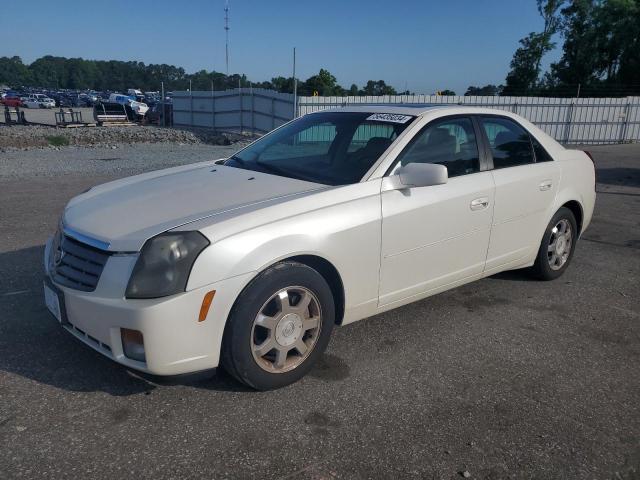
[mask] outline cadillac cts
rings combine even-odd
[[[586,152],[566,149],[526,120],[509,112],[465,107],[364,107],[336,109],[310,114],[285,124],[227,159],[152,172],[96,186],[71,200],[63,212],[57,233],[46,243],[45,260],[45,303],[64,328],[97,351],[130,368],[161,376],[206,370],[221,365],[240,381],[256,389],[270,389],[293,383],[310,370],[326,348],[334,325],[344,325],[505,270],[528,268],[540,280],[559,278],[570,264],[578,239],[591,220],[595,199],[594,165]]]

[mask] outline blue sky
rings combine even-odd
[[[297,77],[305,79],[323,67],[331,71],[346,89],[354,82],[360,86],[368,80],[383,79],[399,90],[409,89],[418,93],[430,93],[438,89],[451,88],[461,95],[469,85],[499,84],[503,82],[519,38],[542,27],[535,0],[408,0],[404,1],[352,0],[291,1],[287,0],[230,0],[230,71],[245,73],[255,81],[291,75],[292,49],[296,45],[298,53]],[[0,56],[20,55],[26,63],[46,54],[89,59],[139,60],[148,63],[166,63],[184,67],[189,73],[201,69],[225,71],[223,16],[224,0],[185,0],[181,2],[162,0],[113,0],[100,2],[88,0],[0,0]],[[557,50],[546,59],[545,65],[560,56]]]

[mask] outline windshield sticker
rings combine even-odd
[[[407,115],[394,114],[386,113],[377,113],[368,117],[366,120],[371,121],[379,121],[397,123],[403,124],[406,123],[414,117]]]

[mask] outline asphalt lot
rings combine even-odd
[[[207,380],[158,384],[143,380],[88,348],[63,331],[45,309],[41,293],[42,247],[67,200],[91,185],[130,173],[125,166],[96,175],[74,169],[54,175],[14,174],[0,179],[0,479],[27,478],[405,478],[460,478],[465,470],[474,478],[533,478],[640,479],[640,145],[590,147],[598,166],[598,201],[593,223],[580,242],[571,267],[561,279],[547,283],[532,281],[520,272],[504,273],[336,330],[323,362],[305,380],[279,391],[259,393],[242,388],[222,372]],[[163,155],[189,155],[187,148],[168,150]],[[71,149],[50,155],[74,155]]]

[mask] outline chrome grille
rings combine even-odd
[[[94,291],[110,253],[89,246],[74,239],[63,235],[60,243],[53,252],[52,279],[59,284],[74,289],[87,292]]]

